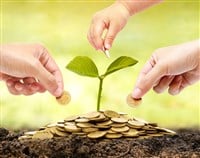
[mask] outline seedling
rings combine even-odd
[[[100,76],[97,67],[93,61],[88,57],[84,56],[76,56],[66,67],[66,68],[78,74],[83,76],[94,77],[99,79],[99,85],[97,101],[97,111],[101,110],[100,109],[101,96],[102,92],[103,82],[106,76],[107,76],[118,70],[135,65],[138,61],[130,57],[124,56],[122,56],[113,61],[108,67],[105,73],[101,75]]]

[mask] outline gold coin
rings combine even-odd
[[[89,127],[93,127],[94,125],[90,123],[86,123],[88,122],[84,123],[77,123],[76,125],[79,127],[84,128]]]
[[[66,122],[74,121],[75,120],[79,118],[79,116],[77,115],[73,115],[75,116],[70,116],[64,119]]]
[[[130,129],[129,131],[121,133],[124,135],[122,136],[129,137],[138,137],[139,135],[138,134],[139,132],[138,131],[134,129]]]
[[[100,113],[95,111],[93,112],[91,112],[80,116],[82,117],[90,119],[99,117],[100,115]]]
[[[103,122],[97,123],[97,126],[107,126],[112,124],[113,122],[110,120],[108,120]]]
[[[71,100],[71,96],[69,92],[65,91],[64,91],[60,97],[56,97],[56,101],[57,100],[59,104],[65,105],[69,103]]]
[[[75,122],[82,123],[90,122],[89,121],[89,119],[85,118],[79,118],[75,120]]]
[[[85,133],[89,133],[93,132],[98,131],[98,128],[93,127],[89,127],[87,128],[82,128],[82,131]]]
[[[128,95],[126,100],[128,105],[132,107],[135,107],[141,104],[142,102],[142,98],[137,99],[132,97],[132,95],[130,94]]]
[[[64,127],[67,132],[80,132],[81,130],[82,129],[78,127],[75,125],[68,125]]]
[[[39,140],[49,139],[53,138],[53,134],[49,133],[51,132],[45,132],[39,131],[35,133],[32,137],[32,139],[41,139]]]
[[[61,137],[65,137],[69,135],[69,133],[60,131],[56,129],[55,132],[56,135]]]
[[[116,117],[118,118],[114,117],[110,119],[113,120],[111,121],[118,123],[125,123],[129,120],[122,117]]]
[[[128,123],[129,126],[137,128],[138,126],[140,128],[144,126],[145,124],[142,122],[131,120],[129,120]]]
[[[111,127],[109,126],[107,126],[103,125],[105,126],[99,125],[95,125],[94,127],[101,129],[107,129]]]
[[[36,133],[38,132],[36,131],[28,131],[30,132],[25,132],[24,135],[29,136],[31,136],[35,134]]]
[[[100,138],[104,136],[107,132],[105,131],[94,131],[96,132],[92,132],[87,135],[89,138],[94,138],[92,139],[96,138]]]
[[[119,133],[108,133],[104,136],[107,138],[113,139],[116,138],[121,138],[123,135]]]
[[[123,127],[127,124],[123,123],[114,123],[109,126],[113,127]]]
[[[129,127],[125,126],[123,127],[112,127],[111,130],[115,132],[125,132],[129,130]]]
[[[23,135],[19,137],[18,140],[31,139],[32,139],[32,136],[28,135]]]
[[[120,117],[120,113],[119,115],[117,112],[109,110],[105,110],[107,111],[104,111],[104,115],[110,118],[116,117]]]
[[[88,120],[96,122],[106,121],[108,119],[103,115],[105,114],[100,113],[99,117],[91,118]]]

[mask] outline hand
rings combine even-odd
[[[88,39],[91,44],[95,49],[104,51],[104,47],[105,48],[108,50],[110,49],[115,38],[118,32],[125,26],[130,15],[128,10],[122,3],[118,2],[115,3],[109,7],[104,9],[103,10],[98,12],[93,16],[90,28],[88,32]],[[105,30],[107,30],[105,37],[102,37]]]
[[[186,87],[195,83],[200,79],[200,56],[199,41],[194,41],[170,47],[161,48],[155,51],[150,59],[145,65],[143,69],[142,69],[140,73],[133,92],[132,95],[133,98],[140,98],[153,87],[153,90],[158,93],[162,92],[169,87],[168,92],[172,95],[176,95]]]
[[[29,95],[33,94],[37,92],[43,92],[47,90],[53,95],[57,97],[61,95],[63,91],[63,82],[62,75],[58,67],[53,59],[45,48],[39,44],[7,44],[5,45],[1,45],[0,53],[1,57],[0,72],[0,80],[4,80],[6,83],[9,91],[13,94],[18,95],[20,94]]]

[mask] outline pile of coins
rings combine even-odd
[[[81,136],[95,139],[98,138],[119,138],[123,137],[140,138],[147,138],[160,136],[167,135],[175,135],[175,132],[164,128],[158,127],[156,123],[149,123],[144,120],[139,119],[135,118],[130,118],[124,113],[120,113],[109,110],[105,110],[107,111],[92,112],[85,114],[81,115],[77,115],[69,117],[55,123],[49,124],[43,127],[36,131],[25,132],[19,139],[50,139],[54,137],[66,137],[71,134],[75,134]]]

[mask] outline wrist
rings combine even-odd
[[[117,0],[116,3],[119,3],[125,7],[129,13],[130,16],[132,16],[132,15],[141,11],[153,5],[161,2],[162,1],[164,0],[150,0],[152,1],[146,0],[141,1],[135,0]]]

